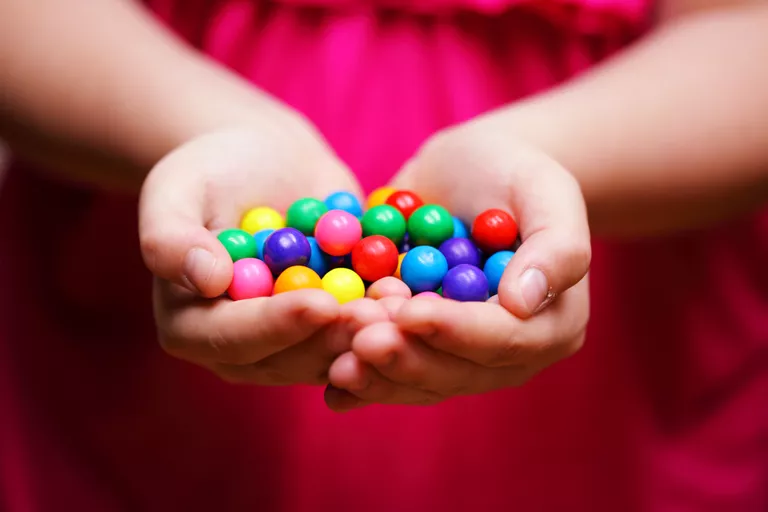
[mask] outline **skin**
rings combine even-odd
[[[477,393],[525,382],[543,368],[579,349],[589,314],[587,284],[590,234],[636,236],[703,227],[754,210],[768,198],[768,97],[764,93],[768,56],[768,7],[757,1],[668,0],[661,5],[662,26],[634,47],[564,86],[436,134],[403,170],[394,185],[412,187],[427,197],[444,197],[449,209],[468,216],[490,206],[509,207],[518,219],[525,244],[504,276],[498,297],[486,304],[458,304],[425,299],[407,300],[408,291],[389,281],[372,290],[370,299],[340,308],[321,292],[234,303],[218,298],[232,272],[211,231],[235,222],[237,208],[270,200],[281,206],[300,196],[321,195],[325,189],[354,188],[347,171],[304,118],[171,37],[136,3],[117,0],[5,0],[0,3],[0,134],[17,154],[65,177],[98,187],[141,189],[141,244],[147,265],[157,278],[155,304],[161,343],[171,354],[210,368],[227,380],[263,384],[331,381],[325,399],[337,411],[374,403],[434,403],[454,395]],[[443,194],[444,176],[462,179],[455,162],[473,163],[480,178]],[[291,155],[310,156],[325,171],[322,184],[309,179],[318,175]],[[285,164],[305,190],[289,190],[277,169]],[[294,321],[283,323],[271,321],[281,314]],[[225,148],[235,154],[221,161]]]

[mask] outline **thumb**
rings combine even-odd
[[[148,176],[142,188],[139,206],[139,232],[142,255],[146,266],[156,277],[173,282],[207,298],[217,297],[224,293],[231,282],[233,274],[233,264],[226,250],[213,233],[205,227],[204,212],[204,190],[198,188],[195,180],[173,180],[174,159],[172,154],[167,161],[161,161]]]
[[[498,295],[500,304],[514,315],[525,319],[539,312],[552,302],[557,296],[583,279],[587,274],[591,260],[591,243],[585,204],[579,187],[573,176],[553,162],[545,162],[542,172],[533,173],[524,190],[513,191],[513,202],[518,219],[522,243],[507,267],[500,282]]]

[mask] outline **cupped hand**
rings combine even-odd
[[[547,367],[577,352],[584,342],[589,313],[588,270],[591,258],[590,236],[585,205],[577,182],[563,167],[537,149],[507,135],[498,120],[488,116],[441,133],[428,142],[395,179],[393,187],[416,191],[426,201],[442,204],[459,217],[470,220],[489,207],[509,210],[518,223],[522,243],[505,271],[497,295],[484,303],[460,303],[446,299],[412,298],[404,284],[390,278],[371,287],[368,294],[386,306],[390,320],[366,326],[355,335],[351,351],[342,354],[331,366],[326,401],[333,410],[344,411],[373,403],[396,404],[433,404],[454,396],[483,393],[502,388],[521,385]]]
[[[233,262],[215,236],[220,229],[239,226],[242,214],[252,207],[266,205],[282,210],[301,197],[324,197],[335,189],[360,193],[356,180],[309,125],[290,116],[264,120],[258,126],[209,134],[188,142],[159,162],[144,181],[140,203],[140,241],[145,263],[155,276],[154,308],[160,343],[169,354],[205,367],[228,381],[266,385],[327,383],[327,369],[335,357],[349,349],[353,333],[363,325],[386,318],[386,312],[371,299],[340,306],[332,296],[321,290],[300,290],[271,297],[232,301],[224,295],[233,275]]]

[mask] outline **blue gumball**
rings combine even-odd
[[[402,260],[400,272],[402,279],[409,287],[413,293],[420,293],[426,291],[436,291],[441,285],[443,279],[448,271],[448,263],[444,255],[436,248],[429,246],[419,246],[410,250]]]
[[[259,231],[253,235],[256,243],[257,251],[257,258],[263,261],[263,254],[264,244],[268,236],[274,232],[274,229],[266,229]]]
[[[469,238],[469,232],[466,226],[462,220],[454,215],[453,219],[454,229],[453,238]]]
[[[503,274],[505,270],[515,253],[511,251],[501,251],[495,253],[489,257],[485,263],[483,270],[488,280],[490,295],[496,295],[498,292],[498,287]]]
[[[362,206],[356,196],[348,192],[341,191],[330,194],[325,200],[325,203],[329,210],[342,210],[347,212],[356,217],[360,218],[363,214]]]
[[[316,272],[322,278],[330,269],[329,256],[321,250],[315,238],[311,236],[307,238],[311,248],[311,254],[307,266]]]

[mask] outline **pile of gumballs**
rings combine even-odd
[[[438,204],[425,204],[418,195],[410,191],[381,187],[368,196],[365,212],[356,196],[347,192],[334,192],[323,201],[313,198],[299,199],[288,208],[284,216],[273,208],[262,206],[251,209],[243,216],[240,228],[224,230],[217,236],[234,262],[233,279],[227,291],[230,299],[237,300],[269,296],[299,289],[316,288],[326,290],[342,304],[365,296],[367,287],[382,278],[392,276],[402,280],[416,296],[443,297],[459,301],[484,301],[497,292],[501,275],[513,256],[518,240],[518,227],[510,213],[497,209],[486,210],[475,218],[469,231],[464,222]]]

